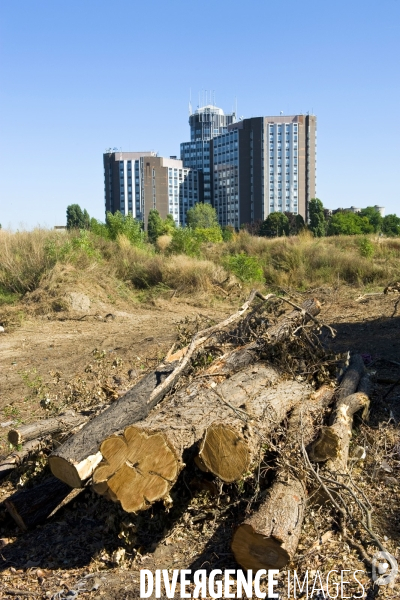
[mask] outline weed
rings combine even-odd
[[[359,247],[360,255],[363,257],[367,258],[371,258],[374,254],[374,245],[371,240],[366,237],[364,237],[359,240]]]
[[[18,373],[21,377],[26,386],[31,390],[34,395],[39,395],[43,391],[44,387],[42,377],[38,374],[36,369],[29,371],[18,371]]]

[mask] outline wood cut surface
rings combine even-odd
[[[108,487],[114,495],[120,502],[123,509],[128,512],[136,512],[144,509],[157,500],[166,496],[170,488],[175,482],[181,466],[176,454],[162,435],[157,432],[149,432],[132,426],[127,428],[122,436],[114,436],[107,439],[101,444],[101,450],[104,460],[96,469],[93,479],[95,485],[107,482]]]

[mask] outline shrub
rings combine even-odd
[[[168,249],[169,253],[178,254],[185,254],[189,256],[195,256],[199,254],[200,250],[200,240],[196,236],[193,230],[189,227],[184,228],[180,227],[174,230],[172,234],[172,239],[169,245]]]
[[[360,255],[366,258],[371,258],[374,254],[374,244],[368,238],[364,237],[359,240],[359,247]]]
[[[248,256],[243,253],[230,256],[226,259],[226,267],[239,278],[242,282],[262,281],[264,280],[263,271],[258,259],[253,256]]]
[[[196,238],[199,242],[209,242],[218,243],[223,241],[222,233],[220,227],[214,227],[210,228],[197,228],[193,231]]]

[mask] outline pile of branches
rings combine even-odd
[[[290,297],[265,296],[254,289],[241,308],[222,322],[198,331],[186,346],[171,349],[162,362],[124,395],[96,415],[69,413],[10,431],[10,440],[19,447],[0,467],[0,476],[9,472],[19,464],[51,434],[71,432],[66,441],[50,454],[48,461],[52,475],[35,487],[15,493],[5,501],[7,509],[23,530],[41,523],[88,485],[107,499],[119,503],[128,514],[144,511],[160,499],[167,506],[171,503],[170,492],[183,469],[191,460],[203,471],[225,483],[239,482],[258,471],[267,447],[274,450],[274,478],[265,496],[245,518],[233,533],[232,550],[237,561],[244,569],[281,568],[292,559],[296,551],[307,505],[308,489],[316,483],[341,516],[342,530],[346,535],[347,515],[343,506],[343,494],[356,493],[349,483],[347,465],[353,415],[362,409],[366,419],[369,403],[369,383],[361,357],[355,355],[346,366],[341,357],[328,355],[321,343],[321,328],[326,327],[333,336],[333,329],[319,321],[320,303],[312,297],[299,305]],[[360,499],[360,506],[366,506],[364,529],[372,536],[367,501]],[[277,449],[274,441],[281,428],[284,433]]]

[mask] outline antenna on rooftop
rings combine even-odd
[[[191,89],[190,87],[189,98],[189,116],[193,115],[192,114],[192,110],[191,95]]]

